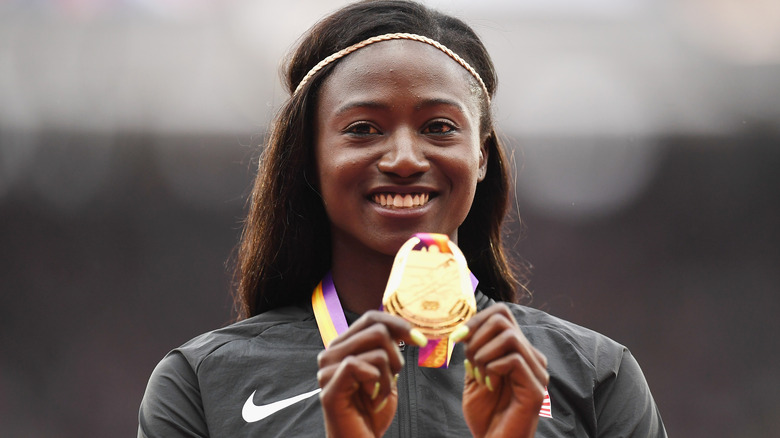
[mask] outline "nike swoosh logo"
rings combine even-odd
[[[321,391],[321,387],[315,390],[265,405],[255,405],[253,401],[256,390],[251,394],[245,403],[242,410],[242,418],[248,423],[256,422],[261,420],[293,404],[311,397],[317,394]]]

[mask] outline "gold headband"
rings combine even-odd
[[[359,49],[374,43],[384,41],[399,39],[404,39],[422,42],[437,48],[452,58],[467,70],[479,83],[484,93],[489,105],[490,103],[490,95],[485,84],[479,74],[462,58],[457,54],[439,42],[427,37],[415,34],[405,33],[391,33],[369,38],[365,40],[343,49],[329,56],[321,61],[308,72],[297,86],[292,95],[296,95],[314,75],[327,65]]]

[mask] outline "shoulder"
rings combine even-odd
[[[294,337],[300,331],[310,331],[317,326],[311,309],[299,307],[285,307],[283,308],[275,309],[212,331],[199,335],[172,351],[182,356],[196,374],[203,361],[215,354],[220,354],[227,350],[242,349],[247,343],[260,342],[271,339]]]
[[[639,364],[625,346],[600,333],[551,315],[543,311],[515,304],[507,303],[528,341],[547,356],[551,380],[549,388],[553,415],[561,414],[557,421],[565,423],[570,420],[575,424],[566,425],[576,431],[579,427],[596,432],[600,436],[633,436],[666,437],[661,418]]]
[[[179,436],[178,432],[186,431],[188,436],[207,436],[206,417],[210,418],[209,425],[223,420],[214,407],[226,403],[240,407],[247,395],[260,385],[247,376],[271,375],[273,369],[278,369],[280,362],[289,364],[291,359],[287,345],[294,345],[293,339],[305,341],[314,354],[322,346],[311,309],[288,307],[271,311],[198,336],[168,353],[157,365],[148,382],[139,413],[139,436]],[[245,378],[246,382],[240,383],[248,388],[238,388],[236,379]],[[300,356],[304,346],[294,352]],[[227,387],[225,382],[233,382],[234,386]]]
[[[568,348],[572,348],[590,357],[594,354],[621,354],[625,351],[626,347],[607,336],[590,329],[552,315],[540,310],[515,304],[507,303],[523,331],[540,341],[558,346],[564,345]]]
[[[620,368],[624,358],[631,355],[626,347],[603,334],[552,315],[540,310],[512,303],[503,303],[509,307],[524,334],[534,346],[546,355],[550,364],[551,371],[570,376],[582,384],[589,382],[596,385],[616,374]]]
[[[541,310],[514,303],[500,302],[509,308],[521,329],[533,344],[541,350],[572,349],[583,355],[585,360],[594,361],[599,354],[618,355],[625,351],[625,347],[606,336],[595,331],[557,317]],[[478,309],[483,309],[497,302],[477,290],[476,296]]]
[[[287,307],[270,311],[200,335],[169,352],[156,366],[149,380],[146,396],[166,395],[173,393],[186,394],[188,399],[194,400],[208,379],[204,380],[204,374],[210,374],[215,370],[220,371],[219,363],[210,362],[235,362],[235,358],[243,355],[246,351],[255,350],[264,343],[283,344],[285,340],[301,337],[304,332],[311,336],[312,329],[317,330],[310,309]],[[263,352],[269,349],[258,348]]]

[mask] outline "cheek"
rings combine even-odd
[[[464,215],[463,220],[470,209],[473,202],[476,191],[477,184],[479,183],[479,159],[478,154],[459,163],[457,176],[459,180],[452,183],[458,186],[456,190],[458,194],[457,204],[461,206]]]
[[[466,190],[473,190],[472,186],[476,185],[479,174],[479,153],[478,149],[469,149],[467,150],[462,150],[447,160],[448,166],[448,172],[451,176],[454,185],[461,185]]]
[[[317,175],[318,175],[319,189],[324,201],[327,205],[333,196],[333,193],[338,193],[339,177],[339,172],[328,162],[319,162]]]
[[[339,164],[337,155],[333,153],[333,147],[329,145],[326,138],[318,138],[315,148],[315,165],[320,192],[324,193],[330,188],[339,174]]]
[[[343,154],[335,153],[330,153],[325,156],[326,157],[318,162],[318,173],[322,179],[326,178],[332,181],[345,180],[355,173],[357,168],[356,162]]]
[[[348,193],[354,195],[355,190],[360,190],[363,173],[366,167],[365,161],[344,150],[339,151],[334,148],[324,148],[319,151],[317,165],[317,177],[320,183],[319,190],[326,205],[332,205],[336,203],[343,203]]]

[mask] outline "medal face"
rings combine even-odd
[[[441,252],[438,246],[433,245],[429,246],[420,245],[420,239],[414,237],[400,249],[395,261],[384,297],[383,304],[386,312],[402,317],[411,323],[430,339],[439,339],[448,337],[453,330],[466,321],[477,311],[470,280],[470,273],[463,256],[453,243],[449,242],[449,249],[456,248],[450,252]]]

